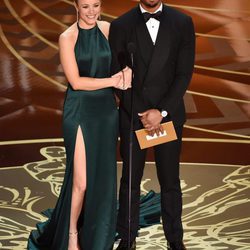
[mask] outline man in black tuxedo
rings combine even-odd
[[[112,55],[112,70],[115,74],[127,65],[131,67],[130,55],[127,48],[130,43],[135,44],[134,63],[134,79],[132,85],[134,93],[134,129],[146,128],[150,134],[161,132],[161,123],[172,120],[176,130],[178,140],[163,144],[154,147],[154,151],[158,178],[161,189],[161,197],[162,219],[165,236],[168,242],[168,249],[186,249],[183,243],[183,231],[181,219],[182,209],[182,196],[179,175],[179,163],[181,147],[183,125],[186,119],[183,97],[191,79],[194,65],[195,43],[195,37],[192,18],[163,4],[161,0],[141,0],[139,5],[112,22],[109,36]],[[139,209],[140,187],[146,156],[146,150],[141,150],[135,135],[133,139],[132,180],[131,233],[131,242],[128,243],[128,198],[129,138],[131,110],[131,89],[117,93],[120,100],[120,150],[123,163],[123,167],[119,197],[119,209],[117,225],[118,232],[122,240],[117,249],[126,249],[129,243],[131,249],[135,249],[135,240],[139,227]]]

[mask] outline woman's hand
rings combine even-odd
[[[125,90],[125,86],[124,86],[122,74],[120,72],[116,74],[111,77],[112,83],[112,87],[123,90]]]
[[[118,80],[114,82],[114,86],[113,87],[123,90],[128,90],[126,89],[131,88],[132,72],[130,68],[128,66],[121,71],[112,76],[114,79]],[[120,80],[117,79],[118,77]]]

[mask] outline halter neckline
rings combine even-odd
[[[87,29],[80,27],[79,22],[77,22],[77,26],[79,30],[89,31],[95,29],[97,27],[97,23],[95,24],[96,25],[91,28]]]

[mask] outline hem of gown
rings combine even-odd
[[[161,212],[161,197],[160,193],[157,193],[152,190],[150,190],[147,194],[143,195],[140,196],[140,203],[139,224],[139,229],[144,228],[158,224],[160,224]],[[116,240],[123,238],[123,237],[126,238],[127,234],[127,230],[126,226],[124,227],[119,229],[120,233],[120,235],[117,231],[116,236]],[[136,237],[138,236],[138,232],[136,232]]]
[[[43,246],[40,244],[38,242],[39,237],[41,236],[49,223],[54,209],[49,208],[45,210],[40,213],[47,217],[47,220],[43,222],[38,222],[36,225],[36,229],[32,230],[29,236],[28,240],[27,249],[30,250],[47,250],[51,249],[47,246]]]
[[[148,227],[153,225],[160,224],[161,210],[160,193],[156,193],[152,190],[151,190],[145,195],[141,195],[140,200],[140,208],[139,227],[142,228]],[[39,246],[37,240],[42,234],[46,226],[49,222],[54,209],[48,209],[42,212],[42,214],[46,216],[48,220],[44,222],[40,222],[36,224],[37,230],[32,230],[28,240],[28,248],[26,249],[35,250],[37,249],[42,250],[47,250],[46,246]],[[121,238],[118,234],[117,232],[115,238],[116,240]]]

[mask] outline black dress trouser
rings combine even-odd
[[[157,169],[157,174],[161,190],[161,203],[162,219],[165,236],[168,241],[181,241],[183,237],[183,231],[181,219],[182,209],[182,196],[179,175],[179,164],[181,148],[181,143],[183,126],[175,127],[178,139],[178,140],[162,144],[154,147],[155,160]],[[123,162],[122,177],[120,182],[119,203],[119,208],[117,226],[117,231],[122,239],[128,239],[128,190],[129,178],[128,180],[129,172],[128,173],[129,165],[129,129],[120,129],[120,151]],[[143,174],[146,156],[146,150],[141,150],[135,135],[134,133],[133,140],[133,156],[132,163],[133,167],[132,174],[132,190],[131,197],[132,195],[131,208],[131,239],[134,239],[137,235],[139,227],[139,211],[140,189],[140,185]]]

